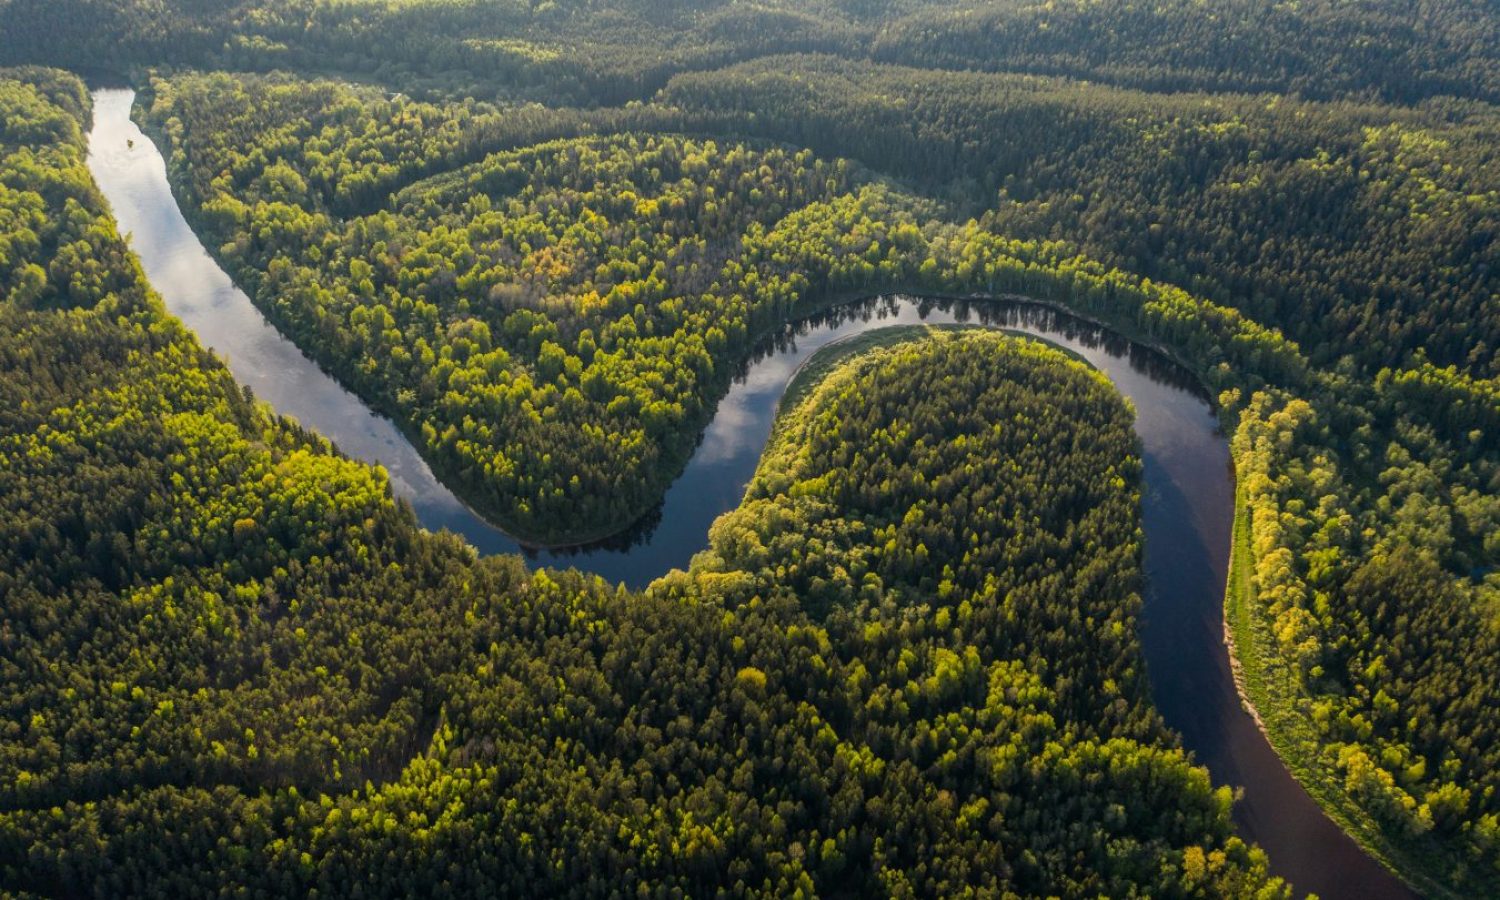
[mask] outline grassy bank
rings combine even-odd
[[[1464,898],[1429,875],[1453,864],[1431,841],[1421,840],[1396,844],[1372,815],[1350,796],[1333,762],[1322,755],[1322,741],[1307,711],[1310,701],[1296,675],[1275,651],[1275,634],[1257,602],[1254,585],[1250,517],[1241,484],[1236,486],[1232,549],[1225,603],[1226,643],[1242,702],[1294,777],[1334,822],[1369,854],[1427,898]]]

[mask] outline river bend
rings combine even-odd
[[[1228,449],[1211,408],[1189,375],[1157,354],[1107,330],[1042,305],[1010,301],[958,301],[889,296],[847,304],[792,326],[755,352],[721,402],[686,468],[646,520],[620,538],[568,551],[529,550],[472,512],[442,484],[393,422],[374,413],[275,330],[204,249],[172,196],[162,155],[129,117],[135,94],[126,89],[96,89],[87,164],[165,305],[225,361],[236,379],[277,410],[331,439],[344,454],[386,467],[395,493],[411,503],[423,527],[459,533],[484,554],[524,552],[534,564],[577,567],[634,587],[643,586],[706,547],[709,524],[738,505],[768,439],[778,401],[796,367],[829,342],[875,328],[914,323],[975,323],[1024,332],[1066,347],[1103,371],[1134,405],[1144,464],[1142,504],[1146,582],[1141,635],[1154,702],[1217,783],[1244,788],[1234,819],[1242,835],[1266,849],[1274,872],[1325,898],[1405,898],[1415,896],[1331,821],[1289,773],[1238,700],[1223,639],[1223,606],[1235,490]]]

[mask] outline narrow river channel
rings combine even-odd
[[[737,506],[769,436],[777,402],[796,368],[822,346],[851,334],[897,324],[970,322],[1034,334],[1074,351],[1107,374],[1135,407],[1144,463],[1143,512],[1146,590],[1142,636],[1154,701],[1216,782],[1244,788],[1234,816],[1241,834],[1266,849],[1273,869],[1299,889],[1328,898],[1402,898],[1416,896],[1331,822],[1289,773],[1238,701],[1224,644],[1222,608],[1229,556],[1234,487],[1228,449],[1207,401],[1189,375],[1163,358],[1106,330],[1038,304],[1012,301],[953,301],[891,296],[851,303],[793,326],[754,355],[721,403],[686,469],[646,521],[618,539],[571,551],[528,550],[471,512],[438,479],[393,423],[374,414],[276,331],[208,254],[176,205],[159,151],[129,118],[134,94],[124,89],[96,89],[88,165],[165,305],[226,361],[234,376],[277,410],[333,440],[344,454],[386,467],[396,494],[411,503],[425,528],[454,530],[484,553],[526,553],[533,564],[585,569],[636,588],[643,586],[703,550],[712,521]]]

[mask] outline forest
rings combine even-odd
[[[193,228],[276,327],[409,437],[444,481],[487,517],[528,543],[575,543],[618,533],[650,510],[683,467],[743,363],[766,338],[839,301],[891,291],[1036,298],[1086,316],[1183,364],[1210,394],[1233,459],[1237,495],[1226,617],[1246,690],[1278,755],[1337,824],[1424,896],[1500,895],[1500,111],[1500,13],[1483,0],[1182,2],[566,0],[0,0],[0,195],[0,703],[0,889],[33,894],[403,892],[764,893],[1279,896],[1291,891],[1231,826],[1232,802],[1154,711],[1140,655],[1140,465],[1128,408],[1101,376],[1037,343],[965,331],[905,334],[836,362],[785,407],[743,503],[713,526],[706,553],[641,593],[507,557],[479,558],[457,536],[424,532],[381,471],[352,460],[251,397],[155,298],[84,165],[88,78],[130,82]]]
[[[798,153],[666,136],[575,137],[486,156],[481,162],[409,183],[383,208],[345,218],[334,212],[353,203],[350,184],[391,191],[484,130],[503,133],[519,129],[504,114],[419,104],[413,109],[373,98],[375,115],[347,90],[277,82],[242,85],[221,75],[156,85],[155,122],[183,151],[190,185],[209,233],[223,238],[221,254],[253,286],[262,309],[355,388],[392,413],[480,507],[525,537],[545,541],[578,540],[618,530],[640,516],[680,468],[714,398],[726,386],[730,355],[745,352],[771,318],[744,300],[729,306],[714,296],[726,263],[785,214],[841,191],[850,181],[845,166]],[[235,135],[258,134],[258,146],[247,149]]]
[[[726,0],[526,0],[172,0],[8,0],[0,6],[0,59],[88,68],[169,65],[256,71],[276,69],[354,73],[410,88],[484,97],[503,95],[569,104],[618,105],[650,94],[679,72],[709,70],[774,53],[809,52],[943,70],[1019,71],[1163,91],[1277,92],[1324,99],[1358,96],[1410,104],[1445,95],[1500,101],[1500,25],[1486,0],[1369,0],[1356,4],[1327,0],[1212,0],[1208,3],[1176,0],[1147,5],[1083,0],[765,0],[749,4]]]
[[[609,888],[737,894],[1035,892],[1284,896],[1261,854],[1232,834],[1229,793],[1191,763],[1150,707],[1133,630],[1140,599],[1135,457],[1128,410],[1102,378],[1057,352],[991,335],[936,335],[853,361],[791,415],[776,454],[808,448],[783,484],[759,478],[750,503],[715,529],[715,555],[635,596],[575,572],[527,571],[516,558],[477,559],[457,538],[420,531],[379,470],[350,461],[248,397],[153,297],[81,166],[85,96],[77,79],[52,70],[6,70],[1,178],[8,217],[32,211],[38,240],[7,258],[7,286],[55,249],[40,286],[4,301],[3,578],[0,882],[28,894],[298,893],[599,893]],[[781,540],[748,556],[746,537],[777,516],[862,517],[895,501],[918,513],[837,542]],[[1008,452],[1028,452],[1035,465],[976,496],[949,473],[967,468],[985,486]],[[956,503],[975,503],[983,553],[943,515]],[[65,247],[98,263],[87,275],[66,269]],[[832,466],[853,479],[807,491]],[[947,383],[915,412],[904,397]]]
[[[462,102],[393,100],[366,90],[287,78],[184,74],[155,80],[149,121],[172,150],[178,180],[261,307],[380,407],[407,421],[434,460],[499,520],[544,540],[605,530],[645,509],[624,504],[612,511],[569,502],[571,482],[598,460],[600,478],[639,487],[640,504],[659,493],[662,461],[673,472],[723,389],[732,362],[763,333],[830,300],[897,286],[959,294],[1013,293],[1053,300],[1170,348],[1214,391],[1233,435],[1258,615],[1243,642],[1282,751],[1324,802],[1397,865],[1442,872],[1450,884],[1492,884],[1496,878],[1494,524],[1500,520],[1492,346],[1494,241],[1471,239],[1461,247],[1417,239],[1458,219],[1482,230],[1494,221],[1491,145],[1466,126],[1400,118],[1374,131],[1360,123],[1381,107],[1335,106],[1352,120],[1330,132],[1359,136],[1360,171],[1340,184],[1343,165],[1303,136],[1261,174],[1221,161],[1223,142],[1235,139],[1234,108],[1183,118],[1169,100],[1143,132],[1149,143],[1133,155],[1104,131],[1095,140],[1140,185],[1100,199],[1099,210],[1143,208],[1129,215],[1177,222],[1143,229],[1146,244],[1121,243],[1120,233],[1085,201],[1060,240],[1049,221],[1065,198],[1003,179],[995,208],[968,218],[946,194],[994,157],[930,167],[927,196],[890,161],[901,153],[856,162],[785,150],[702,77],[676,83],[661,102],[620,111],[575,110],[571,135],[517,148],[535,126],[533,107],[522,107],[513,133],[504,112]],[[387,166],[381,210],[338,213],[339,198],[319,189],[343,165],[321,143],[329,129],[358,131],[370,139],[400,127],[409,113],[424,123],[422,134],[468,130],[452,169]],[[1418,579],[1415,596],[1448,598],[1429,622],[1359,595],[1381,567]],[[1112,94],[1082,101],[1042,93],[1037,132],[1058,130],[1049,122],[1102,120],[1121,102],[1153,110],[1155,100]],[[568,463],[557,445],[535,448],[519,471],[552,479],[524,484],[490,446],[539,422],[571,436]],[[1288,230],[1277,206],[1322,192],[1342,199],[1349,231],[1328,238],[1325,219]],[[1300,285],[1361,278],[1374,291],[1358,308],[1347,291],[1323,287],[1330,308],[1319,314]],[[988,96],[941,77],[936,109],[968,117],[967,98]],[[1170,271],[1202,294],[1123,268],[1173,251]],[[225,148],[213,134],[262,134],[271,152]],[[1420,635],[1420,664],[1398,673],[1394,646]],[[738,142],[676,136],[751,121]],[[1468,146],[1473,165],[1434,161],[1426,169],[1420,153]],[[1264,251],[1240,257],[1244,221],[1262,222]],[[1470,280],[1440,279],[1452,267],[1430,254],[1465,252]],[[1240,201],[1231,178],[1286,184]],[[1209,158],[1195,175],[1184,161],[1197,141]],[[1431,803],[1458,802],[1456,815],[1434,814]],[[1350,340],[1340,321],[1370,323]],[[741,94],[760,80],[725,78]]]

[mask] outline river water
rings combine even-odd
[[[225,360],[234,376],[277,410],[331,439],[344,454],[386,467],[396,494],[411,503],[424,527],[461,534],[482,553],[525,553],[534,565],[575,566],[636,588],[687,562],[707,544],[708,527],[717,517],[738,505],[768,438],[779,398],[796,368],[823,345],[860,332],[898,324],[968,322],[1029,333],[1068,348],[1107,374],[1134,406],[1144,465],[1143,501],[1144,557],[1147,584],[1141,628],[1153,698],[1168,723],[1218,783],[1244,788],[1234,816],[1240,834],[1267,850],[1273,870],[1299,889],[1328,898],[1403,898],[1416,896],[1329,820],[1288,771],[1238,701],[1222,637],[1233,501],[1233,480],[1228,449],[1209,405],[1189,375],[1165,359],[1108,331],[1044,306],[1016,301],[954,301],[892,296],[854,302],[790,327],[749,359],[715,413],[686,469],[643,523],[618,538],[589,547],[556,551],[525,548],[466,508],[436,477],[395,425],[372,412],[276,331],[208,254],[176,205],[159,151],[129,119],[134,93],[123,89],[96,89],[88,165],[167,308]]]

